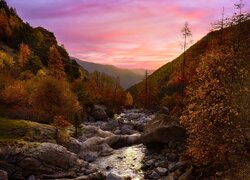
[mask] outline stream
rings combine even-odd
[[[144,153],[145,149],[144,145],[140,144],[141,145],[130,146],[132,147],[126,147],[116,150],[115,150],[113,154],[109,156],[99,158],[95,163],[100,169],[103,172],[107,175],[110,173],[118,175],[124,177],[129,177],[133,179],[134,180],[139,180],[144,179],[144,175],[142,169],[141,171],[142,165],[143,167],[142,161],[145,155]]]
[[[127,179],[125,178],[136,180],[140,180],[144,179],[144,173],[142,169],[143,165],[143,160],[145,157],[146,147],[142,144],[138,144],[140,145],[135,145],[114,150],[112,154],[108,156],[98,157],[93,163],[101,172],[107,176],[110,174]],[[112,129],[112,123],[99,122],[94,124],[90,123],[90,125],[94,125],[102,129],[117,133],[118,132],[122,135],[129,135],[141,133],[144,127],[155,115],[151,113],[145,113],[144,111],[136,109],[131,110],[125,110],[120,114],[115,115],[115,121],[119,122],[119,128]]]

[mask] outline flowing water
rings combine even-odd
[[[143,172],[141,169],[142,165],[142,161],[144,157],[145,147],[144,145],[140,144],[141,145],[136,145],[128,147],[120,148],[122,149],[115,150],[113,154],[109,156],[98,158],[98,159],[95,163],[100,169],[103,172],[107,174],[111,173],[124,177],[129,177],[133,179],[134,180],[139,180],[144,179],[143,176]]]

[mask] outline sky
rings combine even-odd
[[[9,5],[15,8],[20,17],[34,27],[41,26],[53,32],[57,38],[59,44],[63,44],[71,56],[87,61],[105,64],[110,64],[124,68],[131,68],[156,69],[177,57],[182,51],[181,45],[182,39],[181,30],[185,22],[188,22],[192,33],[192,42],[194,43],[208,33],[211,28],[211,23],[221,18],[222,9],[223,5],[225,9],[225,16],[230,16],[235,12],[234,8],[234,4],[239,2],[239,0],[32,0],[6,0]],[[244,11],[250,12],[250,4],[245,0],[245,4]]]

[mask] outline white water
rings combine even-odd
[[[141,145],[138,145],[127,147],[122,148],[114,151],[112,155],[104,157],[100,157],[95,163],[99,168],[99,169],[107,175],[111,172],[112,173],[116,174],[123,177],[129,177],[133,179],[134,180],[140,180],[144,179],[143,177],[143,173],[141,169],[142,165],[142,160],[144,157],[145,148],[144,145],[140,144]],[[106,170],[107,166],[111,167],[108,171],[107,168]]]

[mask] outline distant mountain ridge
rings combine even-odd
[[[111,65],[101,64],[90,62],[85,61],[72,57],[70,58],[74,60],[79,64],[79,65],[90,73],[97,71],[104,73],[111,76],[115,78],[118,77],[120,78],[120,83],[123,88],[126,89],[142,81],[145,75],[145,71],[147,70],[141,69],[127,69],[119,68],[115,66]],[[151,74],[154,72],[152,70],[148,70],[148,73]]]

